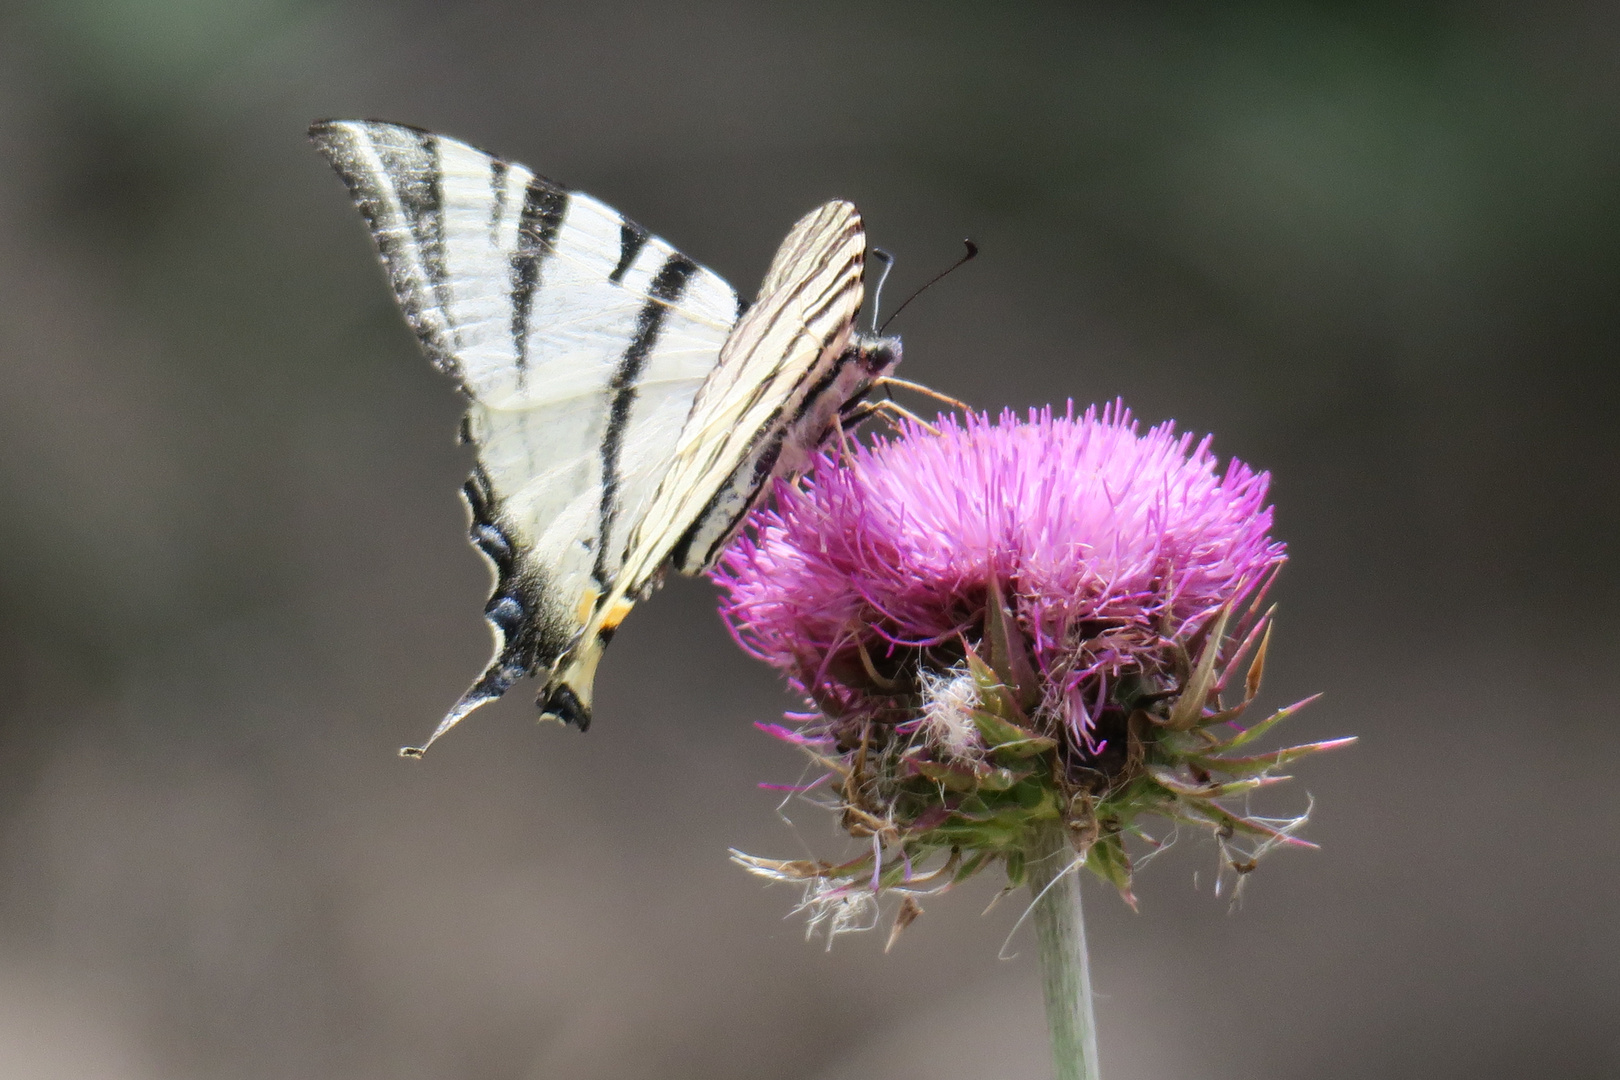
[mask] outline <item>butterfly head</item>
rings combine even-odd
[[[870,379],[875,380],[887,374],[901,361],[902,349],[899,337],[862,334],[852,336],[850,350],[854,352],[856,361]]]

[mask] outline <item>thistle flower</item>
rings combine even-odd
[[[804,883],[811,922],[836,930],[869,923],[873,900],[890,890],[905,894],[895,931],[918,914],[913,895],[955,883],[990,865],[1002,864],[1012,885],[1023,883],[1034,834],[1057,827],[1083,863],[1133,902],[1128,836],[1155,844],[1138,822],[1148,813],[1213,830],[1232,869],[1245,874],[1260,849],[1294,839],[1291,826],[1231,810],[1220,801],[1278,780],[1278,766],[1348,739],[1247,756],[1235,753],[1305,703],[1296,704],[1245,730],[1236,722],[1259,689],[1270,625],[1259,605],[1286,553],[1270,535],[1269,477],[1234,459],[1221,471],[1209,445],[1163,424],[1143,433],[1122,404],[1099,410],[940,419],[938,430],[912,422],[870,445],[827,448],[797,485],[778,483],[773,506],[757,510],[712,575],[722,590],[721,613],[742,648],[779,669],[816,710],[763,729],[804,749],[825,772],[813,785],[852,836],[868,842],[861,857],[838,864],[735,856],[757,874]],[[1232,677],[1252,651],[1238,702],[1222,703]],[[1241,853],[1226,843],[1242,835],[1259,846]]]

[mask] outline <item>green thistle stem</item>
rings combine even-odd
[[[1076,857],[1062,824],[1054,822],[1041,828],[1033,837],[1026,863],[1028,882],[1034,902],[1034,915],[1046,1008],[1057,1080],[1099,1080],[1099,1073],[1094,1009],[1082,912],[1079,868],[1070,869]]]

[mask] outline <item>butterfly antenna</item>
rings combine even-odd
[[[870,249],[871,257],[881,261],[883,265],[877,284],[873,292],[872,316],[871,321],[875,333],[880,333],[877,328],[877,322],[879,314],[882,289],[894,264],[894,256],[884,249],[874,247]]]
[[[877,332],[880,336],[890,323],[914,300],[929,288],[972,259],[978,254],[980,248],[970,239],[964,239],[965,254],[954,263],[926,282],[907,298],[883,324],[878,328]]]

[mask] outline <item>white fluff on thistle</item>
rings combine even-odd
[[[920,672],[923,703],[922,728],[929,740],[952,759],[970,761],[982,759],[983,747],[972,713],[978,707],[979,689],[972,675],[964,669],[954,669],[938,676],[925,670]]]

